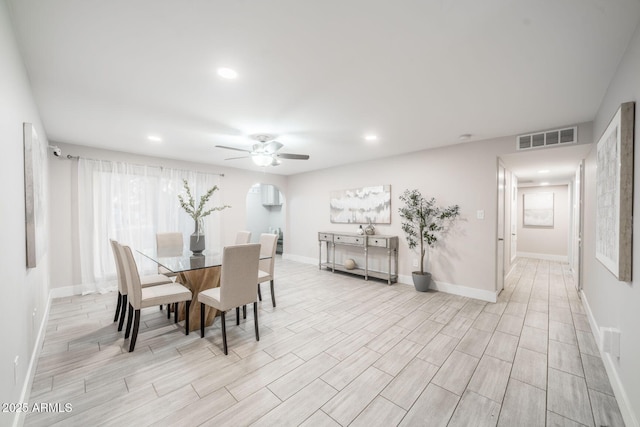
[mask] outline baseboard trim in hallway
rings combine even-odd
[[[613,358],[610,354],[603,352],[602,347],[600,327],[597,323],[590,306],[586,295],[582,289],[581,294],[582,302],[588,317],[592,332],[613,390],[622,416],[627,427],[640,427],[638,420],[632,410],[632,406],[619,376],[615,367]]]

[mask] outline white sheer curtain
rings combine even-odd
[[[204,193],[214,185],[220,186],[220,176],[192,171],[96,160],[78,159],[78,172],[79,242],[81,274],[84,293],[105,292],[117,289],[115,265],[108,239],[114,239],[135,249],[153,249],[156,244],[156,233],[178,231],[183,233],[186,248],[189,244],[189,235],[194,232],[194,221],[180,206],[177,195],[184,193],[183,179],[187,180],[196,203]],[[217,252],[221,251],[221,224],[219,212],[214,212],[203,220],[207,251]],[[138,258],[140,273],[154,273],[158,265],[143,258]],[[222,206],[220,191],[216,191],[206,206]]]

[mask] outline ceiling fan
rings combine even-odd
[[[245,158],[251,158],[254,163],[259,166],[276,166],[282,163],[279,159],[285,159],[308,160],[310,155],[283,153],[278,152],[283,147],[282,143],[275,141],[276,136],[268,134],[257,134],[250,137],[258,142],[253,145],[251,150],[237,148],[227,146],[217,145],[214,147],[250,153],[248,155],[237,157],[228,158],[224,160],[231,160]]]

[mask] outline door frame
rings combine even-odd
[[[505,269],[505,214],[506,208],[505,204],[506,186],[506,169],[502,159],[497,158],[497,182],[496,193],[497,197],[496,210],[496,250],[495,254],[496,258],[496,289],[496,297],[504,289]]]
[[[577,266],[572,265],[574,277],[574,284],[580,298],[583,282],[583,273],[582,269],[584,252],[583,247],[584,225],[584,190],[585,168],[585,160],[582,159],[576,171],[576,176],[574,182],[574,208],[574,212],[572,212],[574,219],[577,223],[574,227],[573,244],[575,249],[577,249],[577,256],[572,253],[574,260],[577,260]]]

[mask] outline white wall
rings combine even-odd
[[[0,208],[0,269],[2,276],[0,283],[0,308],[3,324],[0,340],[2,348],[0,352],[0,403],[20,403],[23,389],[28,388],[28,372],[29,362],[34,351],[38,333],[46,312],[49,281],[49,255],[39,258],[37,268],[26,269],[25,230],[25,211],[23,153],[23,122],[30,122],[34,124],[40,140],[47,144],[46,136],[41,124],[28,79],[13,33],[7,3],[0,0],[0,137],[3,163],[0,169],[0,180],[3,184]],[[9,425],[13,420],[14,414],[0,413],[0,425]],[[17,373],[14,379],[14,361],[18,357]],[[44,209],[48,215],[48,203],[46,199]]]
[[[399,196],[405,189],[417,188],[427,197],[435,197],[440,205],[457,204],[461,205],[461,219],[442,245],[431,251],[426,268],[432,272],[436,281],[457,285],[478,291],[483,298],[495,293],[495,268],[497,189],[497,158],[500,154],[515,150],[515,136],[498,139],[457,145],[378,160],[344,166],[292,176],[288,183],[287,206],[288,236],[285,240],[286,251],[310,262],[317,262],[318,254],[317,233],[321,231],[356,231],[357,226],[345,224],[331,224],[329,217],[329,193],[333,190],[345,189],[376,185],[390,184],[392,195],[392,219],[390,225],[376,224],[376,234],[398,235],[400,239],[399,258],[399,273],[406,278],[415,270],[411,262],[419,257],[416,252],[410,251],[400,227],[400,218],[398,214]],[[476,218],[476,210],[484,210],[485,217],[482,221]]]
[[[214,173],[222,173],[220,188],[221,203],[230,205],[232,209],[226,209],[220,212],[223,228],[222,241],[230,244],[235,241],[236,231],[246,229],[247,193],[253,184],[260,182],[276,185],[286,195],[286,177],[262,172],[253,172],[232,168],[193,163],[112,151],[56,142],[63,152],[63,157],[50,160],[50,198],[56,202],[51,204],[51,217],[52,221],[51,240],[56,243],[56,251],[51,254],[51,288],[66,288],[62,290],[56,289],[57,295],[74,292],[73,287],[81,283],[78,251],[77,208],[77,186],[76,181],[77,161],[65,159],[67,154],[101,160],[122,161],[139,164],[179,168]]]
[[[570,213],[568,185],[554,185],[556,186],[522,187],[518,188],[518,213],[517,220],[518,234],[517,251],[520,256],[525,256],[556,260],[568,262],[569,225]],[[525,227],[523,223],[524,194],[545,193],[550,192],[554,194],[554,227]]]
[[[584,300],[589,308],[594,322],[599,327],[614,327],[621,330],[621,354],[619,358],[603,357],[606,366],[626,423],[630,426],[637,425],[640,418],[640,334],[638,330],[640,323],[640,222],[636,220],[633,225],[633,281],[628,283],[618,281],[595,257],[596,191],[595,147],[586,161],[585,186],[585,221],[583,281]],[[634,154],[635,173],[634,178],[634,204],[633,209],[636,216],[640,211],[640,173],[637,172],[640,165],[640,150],[638,144],[640,125],[640,118],[638,101],[640,94],[640,28],[637,28],[624,56],[602,102],[594,122],[594,137],[598,140],[622,102],[636,101],[636,111],[635,130],[636,146]]]

